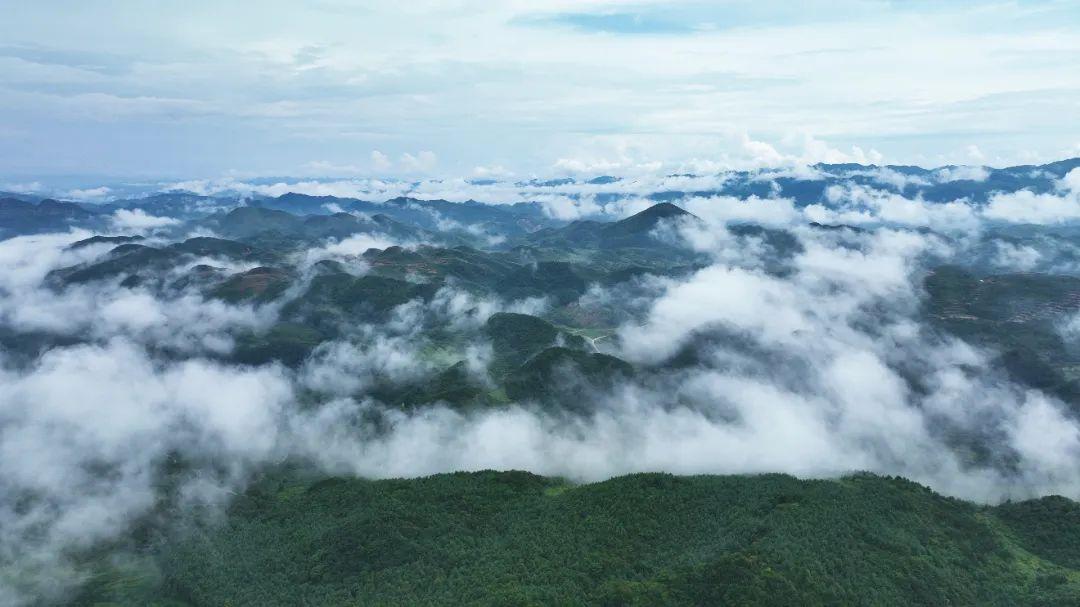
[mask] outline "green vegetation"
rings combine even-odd
[[[170,265],[176,262],[179,255],[176,251],[151,247],[127,242],[116,247],[100,262],[52,271],[46,279],[55,286],[84,283],[126,275],[130,276],[140,272],[162,272]]]
[[[262,257],[270,257],[263,252],[249,245],[234,241],[209,237],[195,237],[170,246],[170,249],[198,256],[216,256],[240,259],[256,259]]]
[[[355,216],[348,213],[301,216],[284,211],[253,206],[242,206],[222,215],[209,217],[202,222],[205,226],[234,239],[262,247],[291,247],[306,243],[310,244],[327,238],[342,239],[358,233],[376,233],[402,240],[428,240],[432,235],[414,227],[400,223],[384,215],[375,215],[369,218]]]
[[[485,332],[492,342],[494,358],[491,367],[495,376],[502,376],[519,367],[531,357],[551,346],[561,339],[572,347],[583,348],[585,343],[582,337],[562,333],[552,324],[540,318],[530,315],[514,313],[496,313],[489,318],[485,326]]]
[[[528,236],[528,242],[535,246],[554,248],[618,249],[625,248],[643,248],[652,250],[669,248],[669,246],[654,237],[653,232],[662,222],[682,220],[698,220],[695,216],[670,203],[663,202],[654,205],[637,214],[617,222],[574,221],[564,227],[542,229]]]
[[[307,326],[293,323],[278,323],[265,333],[244,335],[239,338],[233,356],[236,361],[245,364],[259,365],[275,361],[291,366],[298,366],[325,337],[318,331]]]
[[[113,236],[97,235],[92,237],[77,241],[68,246],[68,250],[76,250],[98,244],[120,244],[137,242],[145,239],[141,236],[126,236],[122,235],[118,236]]]
[[[694,215],[673,204],[661,202],[625,219],[604,225],[601,231],[604,247],[611,248],[621,246],[650,246],[655,244],[650,241],[650,233],[658,227],[662,222],[686,219],[698,219]]]
[[[299,474],[270,474],[236,499],[224,519],[184,526],[165,540],[147,542],[136,559],[104,560],[74,604],[261,605],[1066,605],[1080,602],[1079,504],[1058,497],[988,508],[941,496],[906,480],[861,474],[834,481],[803,481],[785,475],[679,477],[663,474],[636,474],[582,487],[521,472],[453,473],[414,480],[303,479]]]
[[[438,402],[442,402],[461,407],[478,406],[485,404],[486,388],[471,375],[464,361],[458,361],[428,381],[406,393],[401,399],[407,405],[420,405]]]
[[[103,258],[93,262],[52,271],[47,280],[56,287],[126,276],[125,280],[132,279],[132,284],[139,284],[142,278],[156,280],[170,268],[200,257],[216,257],[250,261],[272,261],[277,258],[277,254],[264,251],[240,242],[207,237],[196,237],[161,248],[137,244],[141,237],[107,237],[99,236],[74,243],[68,248],[77,249],[94,244],[120,242]]]
[[[1080,361],[1080,352],[1069,351],[1057,325],[1068,315],[1080,310],[1080,277],[1028,273],[978,276],[967,270],[954,266],[941,266],[927,277],[924,284],[930,297],[926,306],[931,319],[947,331],[969,342],[998,352],[1000,363],[1012,379],[1055,395],[1071,405],[1075,411],[1080,412],[1080,383],[1071,371]]]
[[[385,320],[394,307],[416,299],[429,299],[437,289],[436,285],[414,283],[381,276],[369,275],[358,277],[342,273],[329,273],[313,277],[306,292],[299,298],[290,302],[283,311],[284,316],[317,328],[325,332],[333,332],[342,322],[376,322]]]
[[[246,300],[262,303],[272,301],[282,294],[292,283],[292,274],[287,270],[276,268],[258,267],[251,270],[233,275],[211,291],[211,296],[219,298],[231,303],[235,303]]]
[[[505,389],[510,399],[521,400],[533,399],[559,402],[569,409],[583,414],[594,410],[590,392],[594,390],[610,389],[617,379],[630,377],[633,372],[631,365],[616,357],[598,353],[591,353],[560,347],[552,347],[544,350],[530,359],[506,378]]]

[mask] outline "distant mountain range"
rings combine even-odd
[[[150,215],[185,220],[199,219],[243,205],[303,215],[330,215],[343,212],[379,215],[431,231],[472,230],[474,234],[484,232],[513,236],[565,225],[569,221],[553,216],[542,201],[530,200],[547,192],[573,200],[589,197],[599,204],[640,197],[654,202],[676,202],[691,197],[727,196],[791,199],[798,208],[813,204],[829,204],[828,188],[839,185],[863,186],[935,203],[962,199],[976,205],[985,203],[994,193],[1026,190],[1037,194],[1058,192],[1059,181],[1070,171],[1080,166],[1080,157],[1040,165],[1026,165],[1003,168],[945,166],[932,169],[899,165],[817,164],[797,173],[787,170],[732,171],[713,176],[687,174],[649,180],[603,176],[591,178],[504,183],[488,180],[471,182],[465,192],[483,193],[486,186],[517,188],[518,194],[496,204],[467,200],[458,202],[415,195],[385,200],[313,195],[291,192],[276,197],[231,195],[209,196],[173,191],[102,203],[60,201],[24,194],[0,193],[0,237],[23,234],[105,225],[106,218],[119,210],[140,210]],[[611,219],[603,212],[586,210],[582,219]]]

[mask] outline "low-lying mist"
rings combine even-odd
[[[587,390],[587,413],[557,409],[527,398],[487,408],[459,408],[435,401],[415,408],[382,401],[378,388],[425,378],[460,360],[474,381],[490,386],[491,342],[480,328],[496,311],[545,315],[556,304],[542,297],[509,300],[447,283],[431,297],[398,305],[385,322],[353,322],[296,366],[240,364],[228,358],[240,333],[267,329],[279,319],[285,301],[230,303],[185,286],[133,285],[116,278],[59,288],[49,285],[49,272],[106,256],[113,244],[68,248],[91,233],[76,231],[0,240],[0,330],[32,346],[0,353],[0,602],[15,603],[78,578],[67,557],[121,534],[138,520],[158,511],[163,503],[225,505],[262,468],[288,460],[303,461],[329,474],[404,478],[454,470],[519,469],[588,482],[636,471],[725,474],[783,472],[805,477],[831,477],[858,470],[908,477],[950,495],[989,503],[1056,493],[1080,498],[1080,422],[1065,402],[1009,379],[994,362],[994,353],[942,331],[927,321],[923,281],[940,263],[977,258],[1013,271],[1060,266],[1072,251],[1054,239],[1022,244],[1001,239],[985,245],[986,215],[1014,210],[1027,202],[998,200],[982,211],[935,206],[927,222],[949,222],[951,230],[934,232],[897,225],[824,230],[792,218],[784,201],[762,201],[753,209],[730,205],[711,214],[703,198],[687,204],[704,222],[672,222],[656,235],[693,250],[707,261],[677,276],[644,275],[616,285],[593,284],[577,303],[585,309],[617,307],[625,312],[612,335],[591,346],[634,364],[635,373]],[[371,248],[419,245],[376,234],[329,241],[291,255],[303,275],[291,293],[303,291],[321,260],[336,259],[357,276],[372,270],[361,254]],[[861,224],[856,204],[901,218],[929,207],[921,202],[877,199],[865,192],[845,191],[816,219]],[[796,246],[782,252],[765,236],[727,229],[730,222],[752,220],[786,229]],[[164,272],[160,284],[171,284],[200,263],[240,273],[256,265],[225,258],[197,258]],[[144,217],[125,218],[142,232],[169,226]],[[456,334],[452,347],[431,340],[430,328]],[[1063,338],[1077,335],[1064,323]]]

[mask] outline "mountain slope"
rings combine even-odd
[[[73,226],[85,225],[99,218],[99,214],[91,211],[77,204],[49,199],[34,203],[20,199],[7,197],[9,198],[0,198],[0,238],[5,238],[19,234],[25,234],[54,231],[66,231]]]
[[[584,248],[650,248],[663,247],[664,243],[654,237],[654,231],[664,223],[688,219],[697,220],[696,216],[675,205],[665,202],[661,202],[625,219],[613,222],[602,222],[585,220],[575,221],[561,228],[551,228],[540,230],[526,237],[526,242],[534,246]]]
[[[1080,542],[1073,542],[1080,505],[1060,498],[985,508],[940,496],[912,482],[863,474],[832,481],[801,481],[785,475],[676,477],[664,474],[636,474],[582,487],[518,471],[444,474],[422,479],[373,481],[338,479],[302,481],[290,476],[268,477],[237,499],[224,521],[174,536],[137,561],[105,561],[74,605],[110,600],[120,604],[144,604],[168,598],[172,605],[356,605],[360,604],[521,605],[1066,605],[1080,600]],[[1054,529],[1070,530],[1063,540],[1055,539]]]
[[[636,214],[629,217],[605,226],[601,231],[604,237],[613,239],[637,236],[648,233],[657,227],[661,222],[696,216],[673,204],[667,203],[658,203]]]
[[[331,239],[340,240],[356,234],[371,234],[402,241],[439,240],[438,236],[413,226],[401,223],[385,215],[357,216],[342,212],[330,214],[295,215],[285,211],[253,206],[242,206],[223,214],[211,216],[202,221],[202,225],[226,236],[265,247],[285,247]]]

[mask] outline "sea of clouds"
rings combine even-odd
[[[0,330],[47,338],[50,345],[30,358],[0,351],[0,602],[13,604],[80,578],[65,556],[117,536],[160,504],[163,464],[180,460],[189,468],[172,500],[213,506],[223,504],[261,468],[291,459],[309,462],[327,473],[373,477],[410,477],[457,470],[520,469],[587,482],[636,471],[733,474],[783,471],[803,477],[830,477],[858,470],[906,476],[947,494],[988,503],[1055,493],[1080,498],[1080,421],[1058,399],[1012,382],[992,365],[992,354],[929,327],[922,313],[922,281],[933,263],[965,257],[989,228],[998,223],[1063,225],[1080,218],[1080,168],[1068,174],[1054,194],[1011,193],[992,196],[987,204],[933,203],[856,184],[829,188],[828,203],[800,208],[785,198],[695,197],[679,203],[702,219],[666,225],[657,235],[706,256],[706,266],[679,278],[646,277],[616,288],[591,287],[582,305],[616,302],[635,311],[603,348],[647,371],[592,394],[591,415],[561,415],[526,401],[486,411],[462,412],[437,403],[411,412],[388,408],[366,392],[378,382],[408,382],[440,370],[424,328],[450,327],[474,337],[457,355],[481,382],[492,350],[478,329],[496,311],[542,314],[552,305],[544,300],[502,301],[446,286],[431,301],[402,304],[386,324],[352,326],[344,338],[321,345],[300,368],[228,363],[238,333],[268,328],[280,317],[280,304],[230,304],[183,289],[171,291],[104,281],[55,290],[46,284],[49,271],[100,258],[111,246],[67,247],[91,234],[82,230],[0,240]],[[325,258],[343,261],[357,274],[370,270],[358,255],[369,248],[399,244],[384,236],[365,234],[312,247],[294,258],[301,270]],[[1020,245],[993,241],[994,264],[1006,270],[1058,269],[1062,244]],[[727,229],[740,221],[789,230],[800,246],[783,260],[784,272],[770,271],[761,260],[776,253],[765,239]],[[650,204],[640,196],[667,188],[700,189],[705,185],[626,181],[629,195],[602,212],[621,217]],[[553,217],[572,218],[595,200],[586,184],[548,199]],[[114,230],[150,236],[176,222],[118,210]],[[241,272],[252,266],[226,259],[197,259],[171,270],[177,277],[200,262]],[[696,354],[692,365],[650,373],[689,348]],[[866,230],[819,230],[811,222],[870,227]],[[1077,339],[1076,320],[1062,326],[1064,339]],[[988,455],[972,459],[969,448],[984,445]],[[366,192],[317,189],[319,193],[370,195]],[[432,197],[455,199],[447,190],[432,190]]]

